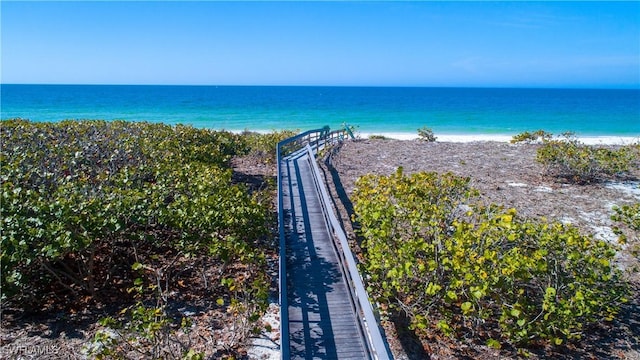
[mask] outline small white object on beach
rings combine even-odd
[[[513,187],[527,187],[528,185],[529,184],[514,182],[508,182],[507,185]]]
[[[535,191],[540,192],[550,193],[554,191],[553,190],[551,187],[545,186],[539,186],[537,187],[536,187]]]

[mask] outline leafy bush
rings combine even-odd
[[[383,135],[372,134],[368,136],[368,139],[373,140],[389,140],[389,138]]]
[[[431,128],[425,127],[421,127],[423,128],[418,129],[418,135],[420,140],[428,142],[434,142],[438,139],[437,138],[434,134]]]
[[[236,334],[222,345],[234,347],[243,339],[266,306],[269,282],[264,251],[260,246],[268,234],[270,200],[259,192],[251,196],[244,185],[232,183],[231,157],[248,152],[244,136],[183,126],[170,126],[158,124],[96,121],[66,121],[58,123],[35,123],[18,119],[2,122],[0,161],[1,215],[0,229],[2,244],[0,255],[2,304],[9,301],[22,306],[41,305],[53,293],[68,300],[68,306],[88,298],[100,301],[104,298],[137,299],[136,305],[126,307],[115,317],[106,318],[87,351],[98,358],[127,358],[132,354],[146,358],[203,358],[190,347],[189,326],[169,310],[171,301],[180,295],[176,290],[184,278],[202,277],[203,294],[218,297],[217,306],[234,314]],[[187,342],[177,339],[178,332],[182,332]]]
[[[636,203],[629,205],[624,205],[620,207],[613,207],[614,213],[611,218],[618,223],[618,226],[614,227],[614,231],[619,237],[621,244],[627,244],[630,248],[630,253],[638,260],[640,260],[640,203]]]
[[[562,139],[543,139],[543,146],[538,149],[536,160],[546,167],[546,171],[553,176],[566,179],[578,183],[585,183],[597,181],[614,176],[618,176],[628,172],[631,166],[638,161],[638,153],[633,146],[624,146],[617,149],[584,145],[569,133]]]
[[[91,340],[83,347],[83,352],[93,358],[102,359],[114,358],[119,359],[137,358],[168,359],[205,359],[205,351],[197,351],[194,345],[201,334],[194,334],[192,330],[194,322],[191,318],[182,316],[172,316],[167,309],[169,304],[159,295],[157,305],[148,305],[141,301],[120,311],[117,316],[111,316],[101,319],[99,323],[100,327]],[[216,345],[223,348],[226,353],[233,354],[235,349],[246,339],[254,329],[253,325],[266,308],[269,279],[263,276],[248,282],[243,279],[223,278],[220,285],[228,290],[227,299],[221,297],[216,301],[217,307],[226,308],[226,312],[232,314],[232,333],[217,341]],[[138,277],[134,287],[128,289],[141,295],[145,292],[144,281]],[[218,328],[217,319],[208,318],[207,328]],[[140,269],[145,266],[134,263],[134,268]],[[152,281],[149,287],[155,287]],[[201,345],[199,350],[204,350]]]
[[[579,338],[587,324],[613,319],[627,291],[619,271],[611,265],[616,251],[607,243],[579,233],[576,228],[561,224],[520,218],[514,208],[506,210],[496,205],[482,206],[477,201],[477,191],[469,187],[469,179],[450,174],[418,173],[406,177],[401,169],[389,176],[366,175],[357,181],[354,196],[354,208],[362,237],[365,260],[364,269],[368,278],[370,295],[378,302],[392,309],[407,312],[413,328],[423,333],[438,329],[448,335],[471,333],[495,347],[502,341],[523,345],[544,340],[559,345],[567,340]]]
[[[126,279],[127,273],[141,249],[171,250],[180,254],[208,254],[224,264],[235,260],[260,263],[264,258],[254,244],[267,233],[268,205],[249,195],[243,185],[231,185],[231,172],[228,168],[230,157],[243,150],[239,137],[230,133],[196,129],[191,127],[141,123],[90,121],[67,121],[59,123],[33,123],[22,120],[2,121],[1,143],[2,250],[0,254],[3,300],[8,298],[36,300],[43,287],[53,280],[71,292],[92,295]]]
[[[173,323],[172,319],[168,318],[162,308],[145,306],[140,303],[134,307],[122,310],[121,314],[126,315],[128,319],[125,323],[111,317],[104,318],[100,322],[101,329],[97,331],[92,340],[83,347],[83,352],[91,358],[98,359],[116,359],[139,358],[162,359],[204,359],[204,353],[195,351],[191,348],[189,339],[185,342],[180,340],[178,332],[189,333],[191,323],[187,318],[183,318],[180,324]]]
[[[514,144],[521,143],[526,143],[528,144],[537,142],[551,139],[552,135],[549,133],[542,130],[538,130],[532,133],[527,131],[516,135],[511,138],[510,143]]]
[[[277,144],[281,141],[293,136],[297,135],[298,131],[284,130],[279,131],[275,131],[265,134],[246,131],[243,133],[243,137],[246,144],[246,151],[250,156],[254,156],[260,161],[267,164],[274,164],[275,162]]]

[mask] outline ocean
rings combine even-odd
[[[179,86],[115,85],[26,85],[2,84],[0,95],[0,118],[6,119],[19,117],[36,121],[58,121],[68,119],[89,119],[142,121],[192,125],[196,127],[235,131],[306,130],[329,125],[333,130],[347,124],[355,126],[357,131],[367,134],[392,134],[417,135],[417,130],[424,127],[431,128],[436,135],[512,135],[525,131],[543,130],[556,134],[570,131],[579,136],[614,136],[640,138],[640,89],[617,90],[610,89],[447,88],[272,86]]]

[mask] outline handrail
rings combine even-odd
[[[284,218],[283,197],[281,175],[281,161],[283,156],[290,154],[298,150],[302,150],[312,146],[316,149],[323,147],[328,142],[340,141],[349,136],[354,139],[353,134],[346,125],[344,130],[330,131],[330,127],[326,126],[321,129],[310,130],[281,141],[277,144],[276,151],[276,160],[278,168],[277,175],[277,187],[278,197],[277,201],[278,211],[279,241],[279,275],[280,273],[279,284],[280,319],[281,359],[290,359],[290,348],[288,342],[290,337],[289,330],[288,304],[286,278],[286,241],[284,229]]]
[[[356,265],[355,259],[349,245],[345,234],[332,208],[327,190],[321,180],[319,168],[312,149],[308,144],[306,147],[310,164],[311,164],[313,179],[320,196],[320,202],[322,206],[326,221],[331,233],[339,240],[339,244],[333,243],[340,257],[340,264],[343,269],[348,281],[353,304],[356,310],[356,314],[361,326],[361,330],[367,341],[367,345],[371,358],[381,360],[391,359],[390,351],[386,342],[383,337],[361,277]]]
[[[277,160],[279,164],[282,155],[287,155],[297,150],[304,149],[305,145],[308,144],[317,149],[322,147],[327,143],[344,140],[346,137],[355,138],[349,127],[347,126],[340,130],[330,131],[329,125],[325,127],[318,129],[309,130],[279,142],[277,146]]]
[[[326,138],[329,133],[329,126],[320,129],[310,130],[286,139],[279,142],[276,147],[277,177],[277,187],[278,197],[277,201],[278,209],[279,243],[279,287],[280,319],[281,359],[285,360],[290,358],[290,348],[288,342],[290,337],[289,330],[288,301],[287,296],[286,273],[286,243],[285,232],[282,184],[281,173],[281,161],[282,157],[304,147],[303,145],[296,146],[299,142],[308,145],[313,143],[316,148],[320,140]]]

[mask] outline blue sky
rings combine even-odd
[[[256,2],[33,2],[1,1],[1,81],[5,83],[276,85],[449,86],[591,87],[640,88],[640,2]]]

